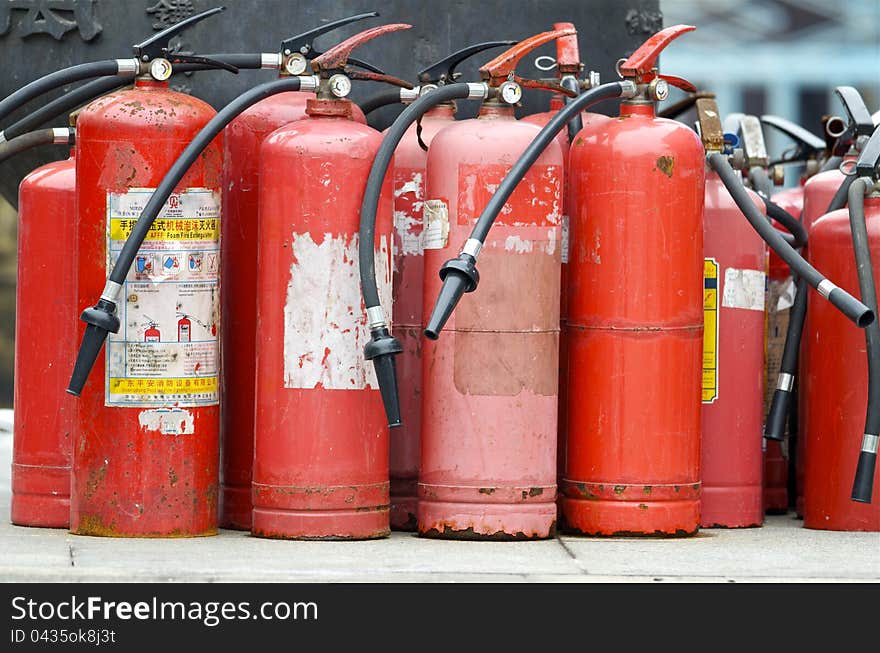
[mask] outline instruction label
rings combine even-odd
[[[182,408],[219,404],[219,281],[220,193],[206,188],[190,188],[171,195],[153,224],[137,255],[124,285],[118,308],[121,326],[118,334],[110,334],[107,342],[105,405],[110,406],[139,407],[173,404]],[[122,193],[107,193],[107,270],[111,269],[154,190],[150,188],[134,188]]]
[[[719,267],[717,261],[713,258],[705,258],[704,263],[704,330],[703,353],[702,386],[702,403],[713,403],[718,397],[718,277]]]

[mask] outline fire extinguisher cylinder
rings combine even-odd
[[[87,325],[67,392],[79,396],[108,334],[118,332],[119,320],[115,313],[119,293],[136,255],[159,212],[176,186],[205,147],[239,114],[254,104],[277,93],[300,90],[304,78],[314,83],[312,78],[289,77],[267,82],[251,89],[234,99],[208,122],[175,162],[152,195],[127,239],[110,275],[102,296],[95,306],[84,311],[81,318]]]
[[[578,96],[556,114],[542,129],[510,170],[482,212],[459,256],[444,263],[439,272],[443,285],[424,332],[429,339],[436,340],[464,293],[475,290],[479,281],[479,275],[476,269],[476,259],[496,217],[531,166],[561,130],[574,117],[579,116],[580,112],[602,101],[618,97],[632,97],[637,91],[636,84],[628,80],[600,85]]]
[[[866,347],[868,367],[868,398],[864,433],[851,495],[853,502],[871,503],[880,428],[880,323],[875,322],[865,328]],[[850,224],[861,298],[876,311],[877,299],[864,206],[864,196],[875,189],[875,181],[869,177],[861,177],[851,183],[848,196]],[[880,148],[880,131],[872,140]],[[871,155],[867,147],[863,152],[863,160]]]
[[[847,317],[862,329],[875,320],[874,312],[864,304],[826,278],[791,247],[751,202],[737,174],[730,165],[725,154],[713,153],[708,156],[710,166],[716,171],[743,214],[752,226],[776,253],[782,259],[791,267],[794,272],[805,279],[809,285],[815,289]]]

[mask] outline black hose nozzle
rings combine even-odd
[[[864,503],[871,503],[876,461],[877,455],[876,451],[868,451],[863,448],[860,452],[850,500],[857,502]],[[874,438],[876,443],[877,435],[867,436]]]
[[[776,389],[773,395],[766,420],[764,437],[770,440],[779,441],[784,440],[788,415],[788,410],[791,396],[791,392],[780,389]]]
[[[364,346],[364,356],[366,360],[372,360],[378,381],[387,420],[389,428],[397,427],[402,425],[395,360],[395,356],[403,351],[401,343],[389,333],[386,327],[371,330],[371,341]]]
[[[437,340],[442,330],[464,293],[473,291],[477,288],[479,281],[479,273],[476,267],[476,261],[474,257],[462,252],[457,258],[446,261],[440,269],[438,274],[443,281],[442,287],[427,325],[424,331],[425,336],[432,340]]]
[[[79,396],[109,333],[118,333],[120,326],[120,321],[116,313],[116,304],[108,300],[101,298],[94,307],[85,309],[80,318],[87,325],[67,390],[69,394]]]

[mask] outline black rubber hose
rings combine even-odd
[[[359,234],[359,267],[362,292],[366,308],[379,307],[380,303],[375,273],[374,254],[375,223],[381,189],[395,150],[409,127],[428,111],[441,103],[469,97],[470,89],[467,83],[456,83],[440,87],[420,97],[407,107],[388,129],[376,154],[367,180],[361,207]]]
[[[765,437],[774,440],[783,440],[798,368],[799,352],[808,301],[808,286],[802,278],[797,281],[796,297],[790,314],[776,389],[775,389],[765,423]]]
[[[578,133],[582,130],[583,126],[581,115],[578,113],[567,123],[567,128],[570,144],[573,142]],[[580,93],[580,88],[576,79],[570,76],[564,76],[560,83],[562,87],[572,91],[579,95]],[[564,95],[564,105],[572,104],[575,98]],[[566,151],[566,159],[568,154]]]
[[[798,254],[780,235],[753,203],[741,182],[741,175],[733,170],[726,157],[720,153],[712,153],[708,158],[710,166],[716,171],[740,210],[755,230],[770,247],[792,270],[797,276],[802,278],[858,326],[864,328],[873,322],[875,318],[874,312],[867,306],[844,290],[835,285]]]
[[[791,240],[786,239],[789,245],[795,249],[803,248],[806,245],[808,236],[807,232],[801,221],[794,217],[784,209],[770,200],[765,195],[759,194],[765,205],[768,217],[772,218],[781,224],[790,234]],[[782,234],[783,238],[787,234]]]
[[[480,279],[476,266],[476,254],[484,242],[498,214],[528,170],[567,123],[585,109],[604,100],[621,96],[627,87],[621,81],[601,85],[580,95],[558,112],[542,129],[511,168],[483,210],[470,235],[467,246],[473,241],[479,241],[474,255],[463,250],[458,257],[444,263],[439,272],[443,284],[424,332],[427,338],[436,340],[464,293],[475,290]],[[770,228],[769,222],[762,216],[765,223]]]
[[[868,369],[868,395],[864,433],[851,495],[853,501],[864,503],[871,503],[877,453],[878,436],[880,438],[880,324],[876,321],[865,329],[865,333]],[[865,219],[864,196],[867,189],[873,187],[873,181],[860,178],[850,184],[848,198],[850,223],[861,297],[863,302],[874,310],[877,311],[877,297],[873,271],[868,233]]]
[[[368,315],[377,308],[382,312],[375,275],[374,248],[376,216],[381,189],[395,150],[408,128],[432,108],[442,103],[469,97],[471,88],[465,83],[456,83],[440,87],[418,98],[401,113],[388,129],[376,154],[366,183],[361,208],[361,218],[359,232],[359,267],[362,293]],[[370,316],[371,339],[364,347],[364,358],[373,362],[389,427],[402,426],[395,360],[396,355],[404,351],[400,342],[390,334],[383,316],[381,321]]]
[[[77,108],[104,94],[131,83],[131,79],[113,75],[89,82],[67,93],[43,106],[14,123],[2,132],[3,136],[8,140],[16,138],[62,115],[66,115]]]
[[[136,73],[119,73],[119,60],[113,59],[81,64],[53,72],[26,85],[0,101],[0,121],[8,117],[11,113],[38,96],[70,83],[95,77],[114,76],[133,78]]]
[[[147,203],[127,239],[109,277],[108,288],[113,281],[118,289],[127,276],[133,261],[156,217],[175,188],[195,160],[214,138],[237,116],[251,106],[264,99],[283,92],[300,90],[300,77],[286,77],[261,84],[236,97],[211,119],[187,146],[167,172]],[[87,325],[67,390],[71,394],[79,396],[109,333],[119,330],[119,319],[116,314],[116,302],[102,295],[96,305],[83,311],[81,318]]]
[[[799,278],[797,285],[797,295],[790,315],[778,380],[765,423],[765,438],[776,440],[782,440],[784,436],[786,417],[795,411],[790,411],[793,399],[798,368],[799,350],[805,322],[808,299],[805,282]],[[796,238],[803,232],[803,243],[794,247],[806,245],[806,233],[801,222],[762,196],[767,207],[768,215],[774,218],[788,228],[788,223],[793,220],[799,227],[799,232],[792,231]],[[842,208],[847,196],[838,190],[826,209],[826,213]]]
[[[370,97],[358,104],[362,112],[366,115],[382,107],[402,102],[399,89],[393,89],[391,90],[384,90]]]
[[[65,94],[24,117],[0,133],[9,141],[60,116],[65,115],[96,98],[131,83],[131,78],[113,74],[87,83]],[[262,64],[262,54],[216,54],[205,57],[224,62],[241,69],[260,69]],[[185,63],[173,65],[174,74],[209,70],[220,70],[216,66],[200,63]]]
[[[55,129],[50,128],[27,133],[0,144],[0,163],[20,153],[35,147],[43,145],[60,144],[72,144],[74,139],[73,130],[65,128],[67,132],[66,140],[61,140]]]
[[[819,172],[822,172],[839,168],[840,164],[844,161],[842,156],[835,155],[828,158],[825,162],[820,168]]]
[[[850,175],[845,177],[832,199],[826,211],[828,213],[842,208],[846,206],[850,188],[852,184],[856,179],[855,175]]]

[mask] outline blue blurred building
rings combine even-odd
[[[823,114],[842,115],[842,108],[832,92],[836,85],[854,85],[862,94],[872,113],[880,109],[880,0],[847,0],[835,2],[824,0],[661,0],[664,26],[683,23],[697,26],[697,30],[682,37],[665,51],[662,60],[662,70],[668,74],[685,76],[702,90],[714,91],[723,114],[740,111],[752,114],[773,113],[795,120],[818,135],[821,129],[820,120]],[[777,154],[785,144],[784,139],[770,137],[768,145]]]

